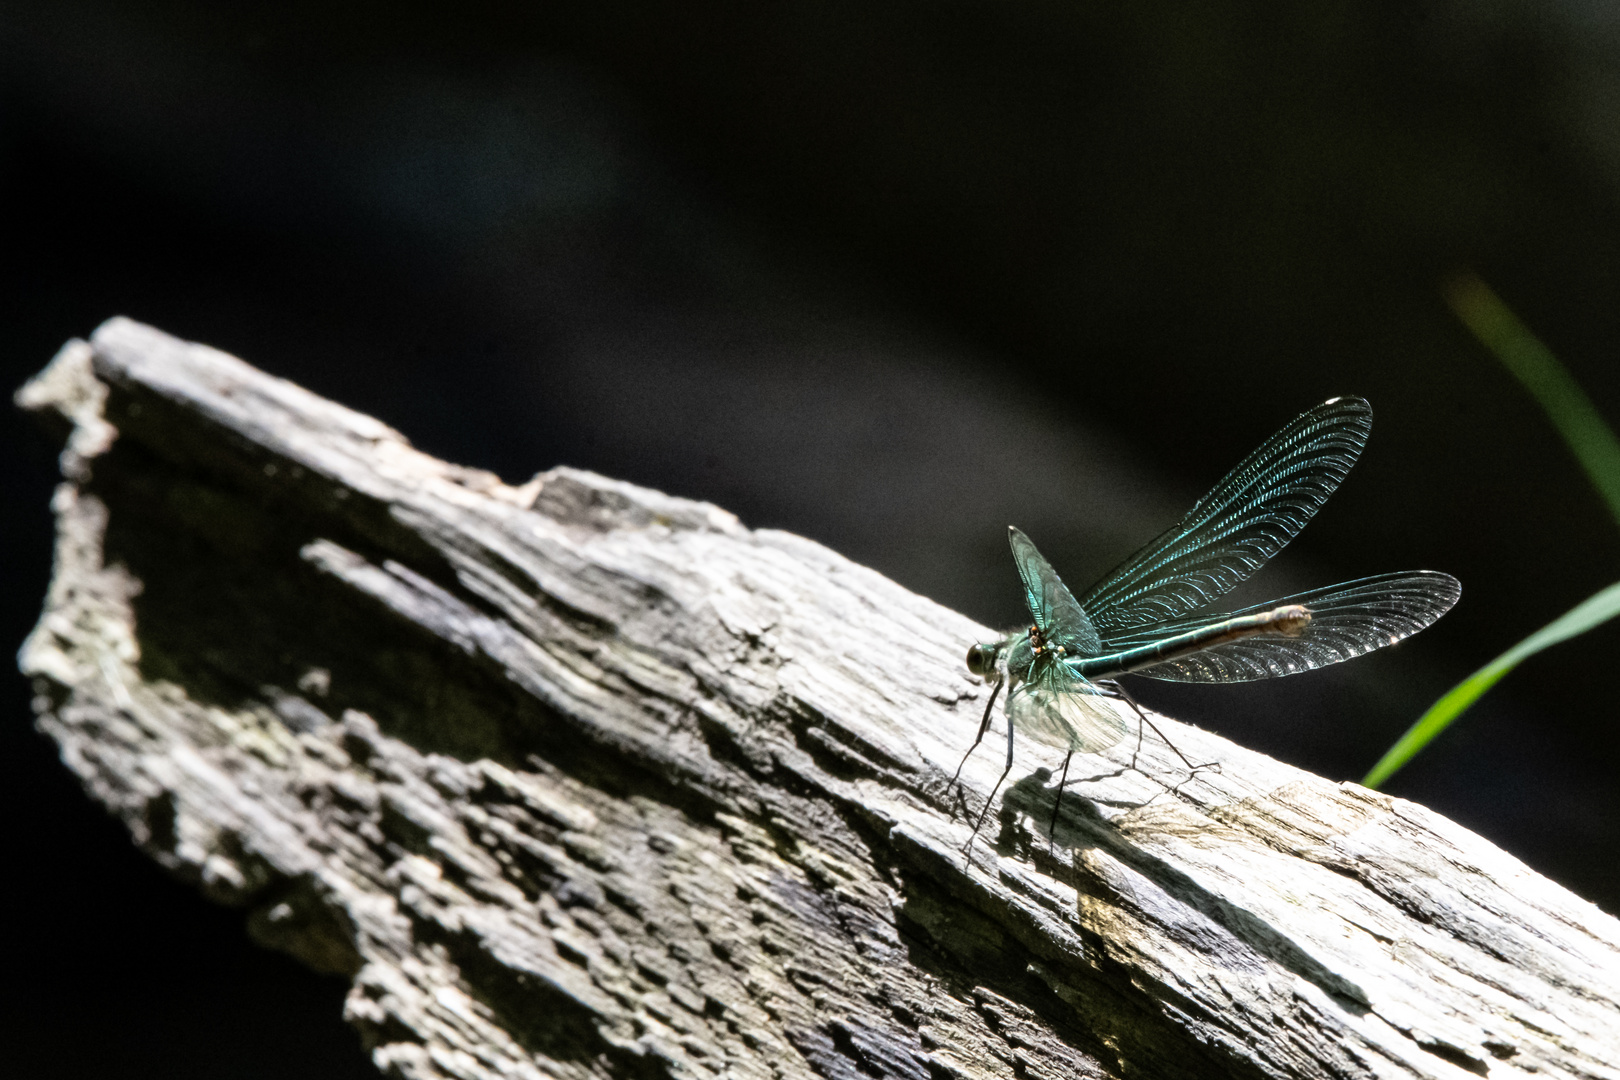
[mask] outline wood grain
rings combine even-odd
[[[1620,924],[1467,831],[1413,803],[1306,774],[1193,728],[1163,721],[1188,756],[1224,765],[1194,778],[1153,738],[1080,760],[1052,836],[1054,751],[1021,745],[1011,784],[968,854],[962,845],[1001,764],[988,744],[966,766],[963,792],[947,785],[986,699],[961,657],[989,631],[804,538],[744,527],[723,510],[562,467],[518,487],[415,451],[400,433],[217,351],[117,318],[63,352],[17,396],[64,436],[55,578],[20,665],[34,679],[38,720],[89,792],[121,818],[144,851],[218,901],[243,906],[256,939],[354,981],[346,1009],[385,1073],[404,1077],[801,1078],[1620,1077]]]

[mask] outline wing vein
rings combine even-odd
[[[1222,479],[1177,524],[1140,549],[1079,599],[1079,604],[1105,642],[1130,628],[1173,620],[1222,596],[1270,560],[1300,531],[1341,482],[1356,461],[1371,429],[1371,408],[1360,397],[1340,397],[1308,410],[1274,435]]]

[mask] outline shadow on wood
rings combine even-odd
[[[346,1010],[384,1071],[406,1077],[686,1077],[787,1078],[1620,1076],[1620,924],[1470,833],[1412,803],[1311,776],[1191,728],[1171,725],[1183,750],[1224,770],[1192,779],[1151,736],[1132,771],[1132,741],[1077,763],[1052,837],[1054,751],[1022,746],[1012,783],[969,856],[961,848],[1000,764],[985,753],[964,770],[965,798],[946,789],[988,692],[962,668],[963,650],[988,631],[801,537],[745,528],[722,510],[559,467],[520,487],[419,454],[395,431],[214,351],[119,318],[65,349],[17,398],[64,431],[55,579],[20,664],[35,681],[40,722],[93,795],[121,817],[142,849],[219,901],[245,906],[256,939],[354,980]]]

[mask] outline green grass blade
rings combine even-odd
[[[1620,525],[1620,442],[1576,381],[1543,343],[1538,340],[1486,283],[1470,273],[1450,281],[1445,290],[1447,301],[1461,320],[1531,393],[1565,441],[1607,504],[1616,522]]]
[[[1397,771],[1500,679],[1526,658],[1551,646],[1583,633],[1620,614],[1620,582],[1604,589],[1523,640],[1465,679],[1431,706],[1376,764],[1362,781],[1364,786],[1375,789]]]
[[[1446,284],[1446,299],[1459,318],[1537,400],[1607,504],[1612,517],[1620,526],[1620,442],[1587,396],[1549,349],[1530,331],[1483,280],[1466,273]],[[1362,783],[1371,788],[1383,783],[1526,657],[1586,631],[1620,613],[1620,586],[1617,582],[1539,630],[1469,676],[1430,707],[1365,776]]]

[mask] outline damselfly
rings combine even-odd
[[[1302,414],[1263,444],[1205,495],[1180,522],[1140,549],[1077,600],[1025,534],[1010,526],[1009,535],[1032,623],[995,642],[973,644],[967,655],[968,669],[994,684],[977,735],[952,781],[987,732],[997,695],[1007,687],[1008,747],[1006,766],[974,826],[975,837],[1013,763],[1013,729],[1067,752],[1057,791],[1059,803],[1074,752],[1096,753],[1115,745],[1128,733],[1127,722],[1102,699],[1125,700],[1144,724],[1153,725],[1114,677],[1128,673],[1169,681],[1205,683],[1239,682],[1288,675],[1334,664],[1395,643],[1433,623],[1457,601],[1461,584],[1448,574],[1424,570],[1367,577],[1228,612],[1190,615],[1248,578],[1293,538],[1335,490],[1359,455],[1371,427],[1371,407],[1364,399],[1349,396],[1332,399]],[[1165,740],[1193,773],[1212,765],[1195,765]]]

